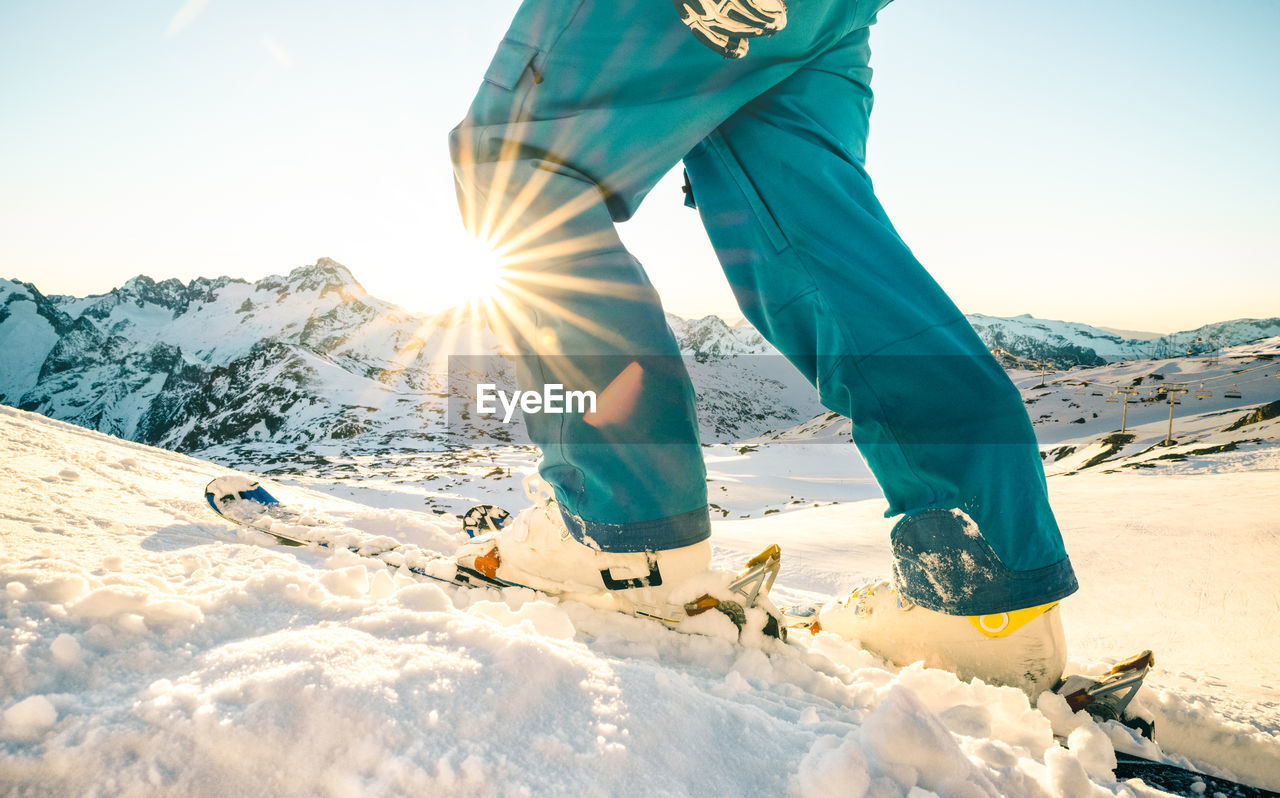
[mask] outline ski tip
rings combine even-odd
[[[238,523],[243,522],[228,512],[231,508],[257,505],[259,509],[280,504],[278,500],[262,487],[257,481],[242,475],[226,475],[212,479],[205,487],[204,498],[213,511],[225,519]]]

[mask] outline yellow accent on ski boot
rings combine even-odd
[[[1060,603],[1056,601],[1034,607],[995,614],[967,617],[982,634],[990,638],[1006,637],[1044,613],[1048,612]]]
[[[979,678],[988,683],[1019,687],[1033,699],[1040,693],[1052,689],[1061,677],[1066,661],[1066,643],[1057,602],[998,614],[972,617],[948,615],[920,607],[898,594],[887,580],[861,586],[844,599],[823,606],[809,628],[834,633],[901,667],[919,661],[928,667],[951,671],[963,680]]]

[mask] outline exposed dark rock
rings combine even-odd
[[[1243,427],[1280,417],[1280,399],[1257,408],[1243,416],[1227,428],[1223,431],[1233,431]]]
[[[1132,433],[1115,433],[1102,439],[1101,443],[1106,447],[1104,451],[1090,459],[1080,466],[1081,470],[1088,469],[1109,459],[1115,455],[1137,437]]]

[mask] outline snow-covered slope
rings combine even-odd
[[[762,649],[745,649],[725,637],[678,634],[656,624],[510,590],[500,592],[422,585],[393,570],[349,556],[267,546],[213,517],[201,504],[200,487],[224,467],[0,407],[0,602],[0,792],[28,795],[349,795],[914,795],[1017,796],[1154,795],[1136,782],[1117,784],[1108,773],[1112,748],[1138,745],[1127,731],[1071,716],[1060,700],[1041,699],[1038,711],[1017,690],[961,683],[945,672],[892,668],[828,633]],[[1164,754],[1280,788],[1280,690],[1271,682],[1278,649],[1265,621],[1274,611],[1280,489],[1275,460],[1246,474],[1160,476],[1144,471],[1053,479],[1056,501],[1084,589],[1063,607],[1077,667],[1088,669],[1145,644],[1157,649],[1162,667],[1137,701],[1155,719]],[[882,570],[888,560],[882,502],[873,500],[715,523],[717,558],[728,564],[776,539],[785,547],[780,597],[828,591]],[[275,487],[282,499],[322,510],[353,528],[448,552],[460,541],[455,518],[348,502],[309,489]],[[748,461],[732,478],[766,487],[777,478],[763,448],[734,455]],[[1053,732],[1069,736],[1069,750],[1054,744]],[[781,446],[786,458],[803,447]]]

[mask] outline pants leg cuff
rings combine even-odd
[[[561,513],[567,527],[572,535],[587,546],[603,551],[620,552],[660,551],[690,546],[709,538],[711,533],[708,509],[704,508],[656,520],[615,524],[585,520],[574,515],[561,507]]]
[[[933,509],[910,515],[898,522],[892,533],[894,583],[899,593],[919,606],[946,614],[968,616],[993,614],[1036,606],[1059,600],[1075,592],[1079,587],[1068,557],[1035,571],[1014,571],[1006,568],[971,519],[959,510]]]

